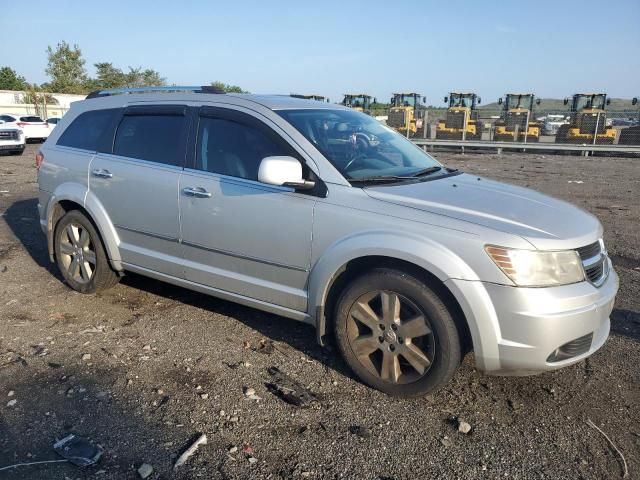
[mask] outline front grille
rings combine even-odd
[[[405,126],[405,110],[391,110],[388,115],[387,125],[391,127],[397,128]]]
[[[463,129],[465,125],[465,121],[466,113],[463,109],[459,111],[448,111],[446,117],[445,123],[445,127],[448,128]]]
[[[0,139],[5,140],[18,140],[19,138],[19,132],[16,130],[0,130]]]
[[[577,249],[578,253],[583,261],[594,257],[598,255],[601,251],[601,246],[599,241],[598,241],[591,244]]]
[[[577,251],[582,261],[586,277],[590,282],[596,286],[600,286],[604,281],[608,273],[607,270],[607,257],[606,252],[603,252],[601,242],[598,241],[586,246],[578,248]]]
[[[580,134],[593,134],[596,130],[596,123],[597,125],[597,133],[602,134],[606,127],[606,115],[600,114],[583,113],[578,116],[578,125],[580,129]]]
[[[551,363],[560,361],[575,357],[587,352],[588,352],[591,347],[593,336],[593,332],[573,340],[561,346],[552,352],[547,359],[547,362]]]
[[[526,113],[520,113],[508,112],[506,119],[506,126],[509,131],[514,131],[517,125],[520,132],[524,131],[527,121],[527,117]]]

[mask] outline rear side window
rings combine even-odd
[[[43,122],[43,121],[40,117],[34,116],[23,116],[25,117],[21,117],[20,120],[26,122]]]
[[[57,145],[65,146],[93,151],[97,151],[101,140],[113,123],[115,116],[119,114],[119,109],[107,109],[105,110],[97,110],[86,112],[78,116],[66,129],[58,140]]]
[[[0,115],[0,120],[2,120],[6,122],[14,122],[15,120],[15,118],[7,115],[2,115],[1,117]]]
[[[114,147],[114,154],[127,157],[150,161],[173,166],[183,166],[185,158],[186,150],[187,116],[177,114],[168,114],[160,113],[125,114],[117,130]]]

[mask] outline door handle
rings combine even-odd
[[[202,187],[187,187],[182,190],[182,192],[187,196],[189,196],[201,198],[209,198],[213,195]]]
[[[112,178],[113,174],[107,170],[103,169],[96,169],[92,171],[92,175],[96,177],[105,178]]]

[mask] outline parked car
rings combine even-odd
[[[550,114],[545,117],[543,124],[542,133],[545,135],[556,135],[558,131],[561,126],[569,124],[568,118],[564,115],[556,114]]]
[[[605,248],[601,223],[584,210],[548,196],[446,167],[403,137],[367,115],[342,106],[288,97],[211,93],[211,88],[168,87],[171,91],[122,96],[105,90],[74,104],[38,152],[39,213],[50,256],[71,288],[87,294],[115,285],[125,272],[133,272],[314,325],[321,345],[333,336],[346,362],[364,383],[393,395],[414,396],[432,392],[450,380],[466,352],[473,348],[476,367],[491,374],[526,375],[571,365],[595,353],[607,340],[618,279]]]
[[[25,139],[23,130],[11,123],[7,123],[0,119],[0,153],[7,153],[11,155],[21,155],[25,148]]]
[[[0,114],[0,120],[3,120],[7,123],[12,123],[24,130],[25,137],[27,142],[34,141],[43,141],[47,139],[52,129],[47,122],[43,121],[40,117],[32,115],[22,115],[6,114]]]
[[[47,119],[47,123],[53,128],[60,122],[61,118],[59,117],[51,117]]]

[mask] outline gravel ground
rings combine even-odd
[[[557,372],[531,377],[488,377],[474,370],[472,355],[468,355],[452,382],[434,396],[412,400],[395,400],[358,383],[331,349],[317,347],[312,327],[137,276],[126,276],[116,288],[97,295],[83,296],[68,289],[48,259],[37,219],[34,156],[37,146],[31,145],[22,157],[0,157],[0,465],[56,459],[52,444],[70,432],[93,439],[106,450],[99,465],[82,469],[65,463],[32,466],[0,472],[0,479],[138,478],[137,467],[146,462],[154,467],[150,478],[356,478],[360,479],[467,478],[622,478],[622,460],[604,437],[585,422],[590,419],[606,433],[626,458],[630,478],[640,478],[640,368],[637,357],[640,338],[640,188],[638,159],[514,154],[505,155],[438,153],[433,155],[450,166],[532,188],[569,200],[599,216],[605,227],[605,240],[620,276],[621,287],[612,318],[612,335],[603,348],[589,360]],[[266,390],[267,368],[274,365],[311,389],[320,399],[308,409],[291,406]],[[208,440],[178,471],[172,471],[173,462],[200,433],[206,433]],[[472,427],[466,435],[457,430],[462,419]],[[244,395],[244,388],[255,388],[254,400]]]

